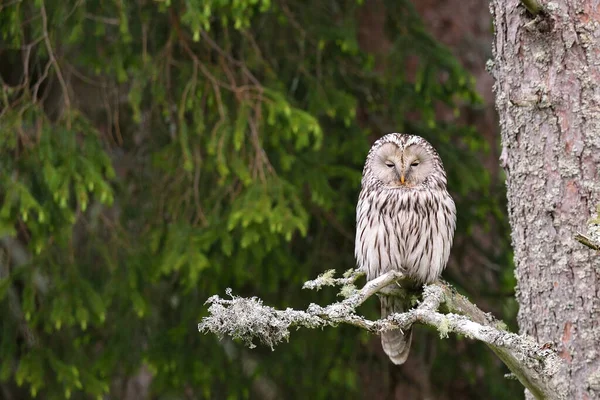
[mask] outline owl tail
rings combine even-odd
[[[404,331],[397,329],[382,332],[381,337],[383,350],[394,364],[399,365],[403,364],[406,360],[409,354],[412,337],[412,327]],[[399,313],[404,311],[406,306],[406,301],[398,297],[390,296],[380,296],[381,310],[381,318],[383,319],[394,313]]]

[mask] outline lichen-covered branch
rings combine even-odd
[[[343,286],[353,285],[360,277],[364,275],[364,272],[359,270],[349,269],[344,273],[342,278],[335,278],[335,270],[331,269],[319,275],[316,279],[305,282],[303,286],[304,289],[319,290],[325,286]]]
[[[538,398],[551,399],[565,399],[564,388],[558,387],[554,378],[562,368],[562,362],[555,352],[529,338],[506,331],[503,324],[479,309],[445,282],[440,281],[424,287],[422,299],[416,307],[406,312],[390,315],[386,319],[371,321],[357,314],[355,309],[370,297],[383,290],[389,295],[395,283],[400,283],[404,277],[400,272],[390,272],[368,282],[360,291],[353,286],[363,272],[349,269],[343,278],[334,278],[334,273],[329,271],[312,281],[307,282],[303,287],[317,290],[325,286],[341,286],[345,300],[325,306],[311,304],[305,311],[292,309],[280,310],[267,306],[258,298],[243,298],[232,295],[231,290],[227,288],[228,300],[215,296],[208,299],[210,315],[197,326],[201,332],[212,332],[221,337],[226,336],[241,340],[251,347],[255,347],[252,341],[257,340],[271,347],[288,338],[291,327],[319,328],[346,323],[376,333],[395,328],[406,329],[417,322],[435,328],[443,339],[451,332],[486,343],[499,357],[519,380]]]

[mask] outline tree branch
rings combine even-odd
[[[252,348],[254,338],[271,347],[288,338],[290,327],[320,328],[344,323],[356,326],[377,334],[390,329],[408,329],[411,325],[418,323],[436,328],[443,339],[451,332],[486,343],[508,367],[512,372],[537,398],[552,399],[566,399],[564,388],[560,387],[555,378],[564,365],[556,352],[537,343],[533,339],[506,331],[504,324],[478,308],[445,282],[440,281],[424,287],[422,299],[416,307],[406,312],[390,315],[386,319],[371,321],[355,313],[355,309],[376,293],[394,294],[394,285],[400,285],[405,276],[398,272],[389,272],[369,282],[359,291],[354,286],[355,281],[363,275],[363,271],[349,270],[340,278],[334,278],[333,271],[328,271],[314,280],[305,283],[304,288],[320,290],[323,286],[342,286],[341,293],[346,299],[323,307],[315,304],[310,304],[306,311],[290,309],[280,310],[267,306],[258,298],[244,298],[233,296],[229,288],[226,292],[232,299],[223,299],[218,296],[213,296],[207,300],[210,315],[202,320],[198,327],[201,332],[212,332],[221,337],[226,335],[243,341]]]
[[[533,16],[537,16],[543,8],[539,2],[538,0],[521,0],[521,2],[526,8]]]
[[[589,220],[588,223],[587,236],[579,232],[575,235],[575,239],[584,245],[594,250],[600,250],[600,204],[596,207],[597,214]]]
[[[9,279],[11,260],[14,268],[21,268],[29,263],[31,257],[24,246],[17,240],[8,236],[0,237],[0,281],[4,279]],[[9,308],[13,317],[18,324],[20,332],[23,336],[28,347],[31,348],[37,344],[37,338],[35,332],[31,329],[23,311],[19,293],[11,283],[8,289],[8,300]],[[36,269],[33,274],[33,283],[37,291],[44,294],[48,291],[49,281],[45,276]],[[8,257],[5,261],[2,256],[2,252],[6,252]]]
[[[580,233],[575,234],[575,239],[584,245],[594,250],[600,250],[600,244],[597,243],[587,236]]]

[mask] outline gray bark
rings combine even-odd
[[[597,0],[564,0],[541,3],[545,10],[535,18],[516,0],[492,0],[491,7],[495,26],[494,61],[489,64],[495,79],[496,104],[500,119],[503,151],[501,161],[506,171],[510,219],[518,285],[517,298],[520,305],[518,320],[521,332],[555,347],[565,362],[565,370],[560,375],[560,385],[568,391],[568,398],[579,399],[600,398],[600,264],[600,254],[574,240],[576,232],[586,232],[586,224],[600,199],[600,7]]]

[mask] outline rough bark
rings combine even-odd
[[[559,385],[568,391],[568,398],[579,399],[600,398],[600,258],[596,252],[575,240],[576,232],[586,230],[586,223],[600,198],[600,6],[593,0],[562,0],[542,3],[544,10],[534,18],[518,0],[493,0],[491,7],[495,26],[494,61],[490,65],[495,81],[496,104],[500,119],[503,148],[501,162],[506,171],[510,219],[518,285],[517,299],[521,307],[518,319],[521,332],[557,349],[566,366],[560,377]]]

